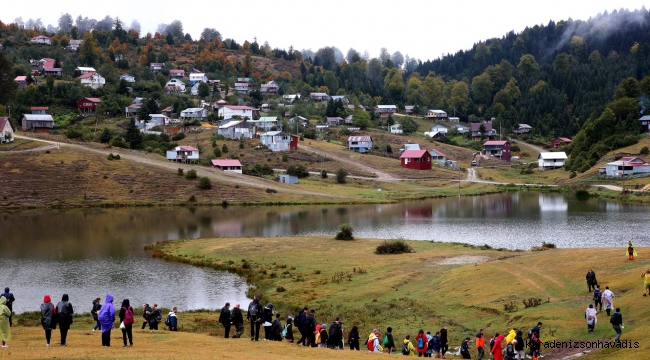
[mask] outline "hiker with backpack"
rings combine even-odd
[[[447,334],[448,327],[444,326],[440,331],[441,351],[442,359],[446,359],[445,354],[448,350],[448,332]]]
[[[306,347],[307,343],[308,335],[306,330],[308,309],[309,308],[305,307],[295,316],[294,320],[293,325],[298,328],[299,332],[300,332],[301,336],[297,343],[299,345],[301,344]]]
[[[588,332],[593,332],[596,324],[597,322],[597,315],[596,317],[597,312],[595,308],[594,309],[593,304],[590,304],[585,313],[585,318],[587,322],[588,330]]]
[[[178,319],[176,314],[177,310],[177,307],[173,307],[172,311],[170,311],[165,321],[165,325],[169,328],[169,331],[178,331]]]
[[[401,351],[402,355],[411,356],[415,356],[415,348],[411,342],[410,339],[410,335],[406,335],[403,344]]]
[[[530,342],[530,351],[529,355],[530,355],[532,360],[538,360],[540,355],[541,347],[541,339],[539,336],[539,332],[533,332],[531,333]]]
[[[517,345],[517,341],[518,340],[514,339],[509,343],[507,344],[505,354],[505,360],[515,360],[516,353],[515,348],[516,343]]]
[[[3,292],[0,296],[4,296],[6,299],[6,304],[5,306],[9,309],[10,313],[9,318],[9,326],[12,327],[13,325],[12,321],[13,309],[13,304],[16,300],[14,296],[10,291],[10,287],[6,287]]]
[[[340,317],[336,317],[335,321],[330,325],[327,344],[328,348],[333,349],[343,349],[343,333],[342,324],[340,320]]]
[[[63,294],[62,299],[56,306],[56,311],[58,315],[59,322],[59,326],[61,338],[60,346],[67,346],[67,334],[73,321],[72,315],[74,314],[73,307],[71,303],[69,302],[69,298],[67,294]]]
[[[41,324],[45,332],[46,340],[46,346],[49,347],[50,343],[52,329],[56,327],[55,319],[54,318],[56,311],[54,306],[51,302],[51,297],[47,293],[44,297],[43,304],[41,304]]]
[[[355,350],[359,351],[360,349],[360,340],[359,331],[357,326],[354,326],[348,334],[348,342],[350,350]]]
[[[427,340],[427,349],[425,353],[424,357],[432,357],[433,351],[433,337],[429,331],[428,330],[426,334]]]
[[[463,359],[471,359],[470,353],[469,350],[469,346],[470,338],[468,337],[467,336],[461,344],[460,349],[460,355],[461,355]]]
[[[586,275],[586,280],[588,287],[588,292],[592,292],[596,287],[597,285],[597,281],[595,272],[591,269],[589,269]]]
[[[394,340],[392,333],[392,327],[388,327],[387,330],[386,334],[384,336],[383,341],[382,343],[384,348],[388,350],[388,354],[392,354],[393,350],[395,349],[395,345]]]
[[[642,273],[641,277],[644,281],[644,290],[643,297],[645,297],[648,295],[650,295],[650,268],[647,268],[645,272]]]
[[[247,314],[247,320],[250,324],[251,341],[259,341],[259,335],[262,318],[263,307],[259,299],[259,295],[255,295],[253,301],[249,304]]]
[[[280,313],[276,314],[275,320],[273,320],[270,332],[270,340],[277,341],[282,341],[282,337],[283,327],[281,323],[280,317]]]
[[[434,358],[440,358],[441,356],[440,352],[441,348],[440,336],[440,332],[436,332],[433,337],[431,341],[432,353]]]
[[[614,342],[620,344],[620,338],[622,334],[622,329],[624,328],[622,315],[620,312],[620,308],[616,308],[615,313],[611,316],[610,321],[611,324],[616,333],[616,336]]]
[[[482,360],[484,355],[485,338],[484,337],[484,329],[480,329],[479,333],[476,336],[476,346],[478,354],[477,359],[478,360]]]
[[[135,321],[134,318],[133,309],[130,305],[129,299],[124,299],[121,308],[119,312],[120,328],[122,332],[123,342],[123,347],[127,347],[127,335],[131,348],[133,345],[132,325]]]
[[[291,317],[287,317],[286,323],[282,331],[282,336],[287,342],[292,343],[294,342],[293,332],[293,328],[292,324],[293,320]]]
[[[308,337],[308,341],[307,345],[312,347],[316,347],[317,346],[316,341],[316,331],[317,323],[315,315],[315,310],[311,309],[308,316],[307,317],[307,322],[306,329]]]
[[[229,338],[230,329],[231,325],[231,319],[230,304],[228,301],[223,308],[221,310],[220,316],[218,322],[223,325],[225,334],[225,338]]]
[[[149,322],[149,329],[152,330],[158,330],[158,325],[162,320],[162,311],[158,308],[158,304],[154,303],[148,320]]]
[[[234,308],[233,309],[231,316],[231,321],[233,325],[234,323],[235,329],[235,335],[233,335],[233,338],[240,338],[241,336],[244,332],[244,328],[243,323],[244,323],[243,316],[240,306],[240,304],[236,304]]]
[[[110,333],[114,326],[113,324],[115,320],[115,309],[113,303],[114,299],[113,294],[107,293],[104,305],[101,308],[98,314],[98,320],[101,324],[102,338],[102,347],[110,346]]]
[[[426,352],[428,344],[428,340],[424,332],[424,330],[420,329],[417,334],[415,340],[416,345],[416,349],[418,353],[418,357],[422,357]]]
[[[151,330],[151,325],[149,321],[151,316],[152,309],[149,305],[149,304],[146,303],[142,305],[143,311],[143,315],[142,315],[144,320],[141,329],[145,329],[146,326],[148,323]]]
[[[372,352],[382,352],[383,350],[382,346],[380,344],[379,335],[381,335],[377,332],[378,333],[372,333],[369,338],[367,344],[367,349]]]
[[[320,325],[320,330],[318,330],[318,332],[316,342],[318,345],[318,347],[325,348],[329,347],[328,346],[328,339],[327,324],[324,324]]]
[[[525,358],[525,343],[523,339],[523,332],[520,330],[518,330],[515,339],[517,342],[514,347],[517,354],[517,359],[520,360],[524,360]]]
[[[101,330],[101,325],[98,320],[98,313],[101,308],[101,298],[97,297],[92,303],[91,314],[93,317],[93,319],[96,323],[92,331],[96,331],[97,329]]]
[[[599,285],[596,285],[596,287],[593,293],[594,307],[595,309],[600,308],[596,311],[602,311],[603,304],[602,301],[602,293]]]

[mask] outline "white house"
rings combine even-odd
[[[189,108],[182,111],[181,110],[180,118],[185,120],[186,119],[195,119],[203,121],[207,120],[208,114],[208,110],[204,108]]]
[[[460,121],[459,117],[449,117],[448,120],[449,122],[453,122],[456,123],[460,122]]]
[[[36,43],[43,44],[51,45],[51,41],[49,37],[41,35],[35,37],[30,39],[30,42]]]
[[[273,151],[280,151],[297,150],[297,137],[294,136],[281,131],[269,131],[264,134],[260,135],[260,143],[266,146]]]
[[[0,117],[0,143],[3,143],[10,142],[14,141],[14,131],[13,127],[11,123],[7,117]]]
[[[301,97],[301,95],[297,93],[297,94],[284,95],[282,96],[283,100],[283,102],[289,104],[293,103],[296,99],[300,99]]]
[[[284,174],[280,174],[276,176],[276,181],[281,183],[292,184],[298,184],[298,177],[293,175]]]
[[[135,79],[134,76],[128,74],[124,74],[119,77],[119,80],[123,80],[129,83],[135,83]]]
[[[174,78],[173,78],[166,83],[165,88],[172,91],[177,91],[184,92],[186,87],[185,83],[183,83],[180,79]]]
[[[431,128],[431,132],[438,132],[442,134],[446,135],[448,131],[448,128],[442,125],[438,124]]]
[[[445,154],[440,151],[436,149],[430,149],[429,152],[432,158],[431,160],[432,162],[436,162],[441,166],[446,166],[446,161],[447,159]]]
[[[207,75],[206,77],[204,73],[190,73],[189,77],[190,83],[190,85],[194,85],[194,84],[202,82],[206,82],[206,84],[208,80]]]
[[[281,129],[281,123],[280,125],[277,117],[262,117],[258,120],[249,120],[248,122],[257,127],[258,130],[269,131],[274,127],[277,129]]]
[[[168,161],[177,161],[185,163],[186,162],[198,162],[199,158],[199,150],[191,146],[178,146],[171,150],[168,150],[166,156]]]
[[[538,157],[538,164],[540,170],[549,169],[553,169],[563,167],[567,158],[566,152],[541,152]]]
[[[325,132],[329,130],[329,125],[316,125],[316,132]]]
[[[309,121],[308,119],[298,115],[293,117],[287,121],[292,124],[296,123],[297,122],[302,125],[305,126],[309,123]]]
[[[358,152],[364,153],[372,151],[372,141],[371,136],[350,136],[348,139],[348,149],[353,151]]]
[[[395,124],[390,126],[390,132],[393,134],[402,134],[403,132],[403,130],[401,128],[401,124]]]
[[[213,166],[222,170],[225,171],[235,172],[241,174],[242,172],[242,165],[239,160],[235,159],[212,159],[211,162]]]
[[[222,107],[218,111],[218,115],[225,119],[232,118],[235,116],[240,116],[243,120],[244,118],[253,119],[253,111],[254,109],[248,106],[239,106],[227,105]]]
[[[82,75],[79,77],[81,85],[89,87],[93,89],[97,89],[103,87],[105,84],[105,78],[101,76],[101,75],[97,73],[92,72],[90,73],[86,73]]]
[[[162,114],[150,114],[148,115],[152,118],[148,122],[152,124],[155,124],[155,126],[161,125],[163,126],[169,124],[169,117],[166,116]]]
[[[428,119],[435,120],[443,120],[447,118],[447,114],[445,111],[439,110],[435,110],[429,109],[426,116]]]
[[[218,134],[230,139],[235,139],[252,138],[254,134],[253,133],[253,126],[245,120],[232,120],[218,127]]]
[[[609,176],[615,176],[630,175],[642,173],[650,173],[650,165],[641,159],[633,157],[622,157],[617,161],[611,162],[606,164],[606,174]]]
[[[529,133],[532,131],[532,127],[530,125],[526,124],[517,124],[519,125],[518,128],[513,130],[513,134],[514,133],[518,135],[521,135]]]

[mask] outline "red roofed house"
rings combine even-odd
[[[17,76],[14,81],[15,81],[18,86],[19,89],[23,89],[27,87],[28,85],[26,76]]]
[[[492,155],[501,159],[505,161],[510,161],[511,156],[510,149],[510,143],[507,141],[502,141],[495,140],[491,141],[486,141],[484,144],[484,155]]]
[[[191,146],[178,146],[173,149],[166,152],[166,156],[168,161],[177,161],[185,163],[190,162],[198,162],[199,158],[199,150]]]
[[[170,72],[169,73],[170,77],[184,77],[185,75],[185,70],[181,69],[172,69],[168,71]]]
[[[224,171],[229,171],[238,173],[242,174],[242,165],[239,160],[233,159],[212,159],[211,162],[213,166],[220,169]]]
[[[104,83],[106,82],[104,77],[103,77],[99,74],[95,72],[88,72],[90,73],[85,73],[77,78],[81,80],[80,81],[81,85],[87,86],[93,89],[97,89],[103,87]]]
[[[14,131],[13,127],[11,123],[7,117],[0,117],[0,143],[11,142],[14,140]]]
[[[86,98],[82,99],[77,102],[77,107],[80,114],[86,116],[94,114],[95,110],[97,104],[101,102],[101,100],[97,98]]]
[[[400,157],[402,167],[411,169],[422,170],[431,170],[432,167],[431,156],[429,152],[425,150],[405,150]]]
[[[559,137],[552,140],[551,144],[552,148],[556,149],[563,145],[572,143],[572,140],[564,137]]]
[[[641,159],[634,157],[623,157],[618,160],[606,164],[606,175],[611,176],[617,176],[632,175],[640,173],[650,173],[650,165]]]

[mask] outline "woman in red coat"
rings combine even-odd
[[[503,352],[502,343],[505,339],[503,335],[499,335],[496,339],[493,347],[490,352],[493,356],[493,360],[503,360],[503,356],[502,354]]]
[[[426,350],[427,352],[428,339],[426,335],[422,329],[420,329],[415,339],[415,346],[418,353],[418,357],[420,357],[425,356]]]

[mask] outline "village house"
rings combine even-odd
[[[179,79],[173,78],[175,79],[171,79],[165,84],[165,88],[170,91],[175,92],[184,92],[186,88],[186,85]]]
[[[56,61],[55,59],[49,58],[44,58],[39,61],[39,65],[38,68],[42,75],[47,76],[62,76],[62,68],[57,68],[55,67]]]
[[[325,132],[329,130],[329,125],[316,125],[316,132]]]
[[[172,78],[181,78],[185,76],[185,70],[183,69],[173,69],[169,70],[169,76]]]
[[[397,111],[397,107],[394,105],[377,105],[376,109],[375,110],[375,114],[377,114],[381,116],[382,117],[387,117],[392,115]]]
[[[104,77],[97,73],[91,73],[86,73],[82,75],[78,78],[80,81],[81,85],[89,87],[93,89],[98,89],[104,86],[106,81]]]
[[[27,77],[28,76],[17,76],[14,80],[14,81],[17,85],[19,89],[23,89],[27,87],[28,86]]]
[[[173,149],[167,151],[166,155],[167,161],[176,161],[184,163],[199,162],[199,150],[191,146],[178,146]]]
[[[518,124],[518,128],[514,129],[513,132],[514,134],[519,135],[527,134],[531,132],[532,131],[532,127],[530,125],[526,124]]]
[[[152,118],[148,121],[149,124],[153,124],[155,126],[164,126],[170,124],[170,118],[163,114],[150,114],[148,115]]]
[[[135,117],[139,111],[141,107],[141,104],[137,103],[139,104],[134,103],[125,108],[125,114],[126,118]]]
[[[32,106],[31,108],[30,106],[31,113],[37,115],[46,115],[49,108],[46,106]]]
[[[207,120],[208,116],[208,110],[204,108],[187,108],[189,109],[182,110],[180,114],[180,118],[184,120],[198,120],[203,121]]]
[[[631,175],[650,172],[650,165],[641,159],[636,157],[623,157],[618,160],[606,164],[605,171],[607,176],[620,176]]]
[[[646,133],[650,131],[650,115],[645,115],[641,117],[640,117],[639,121],[640,121],[642,129],[642,133]]]
[[[237,78],[237,82],[248,83],[250,83],[251,79],[252,78],[244,77],[239,77],[241,78]]]
[[[485,138],[492,139],[498,135],[496,131],[492,126],[492,122],[482,122],[480,123],[471,123],[471,128],[472,136],[473,140],[480,140],[485,137]],[[485,133],[481,133],[481,125],[483,125],[485,129]]]
[[[446,135],[448,131],[448,128],[442,125],[438,124],[431,128],[431,132],[438,132],[442,134]]]
[[[336,101],[340,101],[344,104],[347,105],[349,102],[349,100],[346,95],[334,95],[330,97],[332,98],[331,99],[336,102]]]
[[[166,116],[171,118],[173,114],[173,106],[169,106],[167,107],[166,107],[160,111],[161,113],[162,114]]]
[[[459,117],[449,117],[448,120],[450,122],[456,123],[460,122],[460,121]]]
[[[298,177],[293,175],[284,174],[280,174],[276,176],[276,181],[281,183],[290,184],[298,184]]]
[[[441,110],[436,110],[428,109],[426,117],[430,120],[437,121],[446,120],[448,116],[446,112]]]
[[[395,124],[390,126],[390,132],[393,134],[402,134],[403,132],[403,130],[401,128],[401,124]]]
[[[399,149],[401,153],[407,150],[420,150],[420,148],[419,144],[414,144],[408,143],[404,145],[403,148]]]
[[[220,169],[224,171],[234,172],[242,174],[242,165],[239,160],[235,159],[212,159],[211,162],[213,167]]]
[[[247,83],[239,82],[234,84],[234,88],[237,93],[240,94],[244,95],[249,93],[250,91],[250,85]]]
[[[366,111],[366,109],[363,105],[359,104],[356,108],[357,109],[364,111]],[[355,110],[355,107],[354,104],[349,104],[347,105],[346,105],[348,109],[353,110]]]
[[[261,84],[260,90],[262,93],[269,94],[277,94],[279,90],[279,84],[276,82],[272,80],[273,81],[270,81],[265,84]]]
[[[95,111],[97,104],[98,104],[102,101],[101,100],[97,98],[86,98],[82,99],[77,102],[77,107],[80,115],[85,116],[93,115]]]
[[[51,45],[51,40],[49,37],[41,35],[40,35],[30,39],[30,42],[34,43]]]
[[[46,115],[24,114],[22,120],[22,131],[42,132],[46,133],[54,127],[54,121],[51,115]]]
[[[222,99],[221,99],[217,101],[213,104],[213,110],[217,110],[222,108],[227,105],[228,105],[228,102],[226,100]]]
[[[8,117],[0,117],[0,143],[5,143],[14,141],[14,132],[15,132],[11,123]]]
[[[371,136],[350,136],[348,139],[348,150],[362,153],[366,153],[372,151],[372,140]]]
[[[259,130],[267,131],[276,130],[281,130],[281,125],[279,122],[277,117],[261,117],[257,120],[249,120],[248,122],[255,126]]]
[[[189,76],[190,85],[194,85],[202,82],[206,82],[207,84],[208,79],[205,73],[199,73],[191,72]]]
[[[76,67],[74,71],[74,76],[77,77],[84,74],[89,73],[93,73],[97,71],[94,68],[90,67]]]
[[[345,124],[348,125],[352,125],[353,123],[353,115],[348,115],[345,119]]]
[[[407,105],[404,107],[404,111],[406,115],[413,115],[415,106],[411,105]]]
[[[219,116],[225,119],[232,118],[238,116],[243,119],[247,118],[249,119],[253,119],[253,113],[255,109],[251,107],[247,106],[241,106],[227,105],[219,108],[218,112],[218,116]]]
[[[218,134],[230,139],[240,140],[239,139],[253,138],[253,125],[245,120],[234,120],[230,119],[230,120],[223,124],[218,127]]]
[[[292,124],[296,123],[297,122],[303,126],[304,127],[306,127],[309,122],[309,120],[308,119],[298,115],[295,116],[289,119],[289,123]]]
[[[165,68],[165,64],[163,63],[150,63],[150,71],[155,74],[162,72]]]
[[[284,103],[287,104],[291,104],[297,99],[299,100],[301,97],[301,95],[297,93],[296,94],[284,95],[282,97]]]
[[[491,155],[499,158],[504,161],[510,161],[511,156],[510,149],[510,143],[507,141],[492,140],[494,141],[486,141],[484,144],[484,149],[483,153],[486,155]]]
[[[425,150],[406,150],[401,154],[400,158],[402,167],[411,169],[422,170],[431,170],[432,164],[431,160],[431,156],[429,152]]]
[[[326,121],[329,126],[339,126],[344,124],[344,119],[340,117],[328,117],[327,116]]]
[[[122,79],[128,83],[135,83],[135,77],[129,74],[124,74],[119,77],[120,82]]]
[[[564,137],[558,137],[551,141],[551,147],[555,149],[559,148],[561,146],[571,144],[572,140]]]
[[[274,152],[279,151],[293,151],[298,149],[298,137],[286,133],[281,131],[270,131],[260,135],[260,143],[266,146]]]
[[[80,47],[83,42],[83,40],[69,40],[69,44],[68,47],[75,50],[75,51]]]
[[[554,169],[559,168],[564,166],[567,156],[565,152],[541,152],[538,157],[538,164],[540,170],[550,169]]]
[[[456,129],[459,134],[463,134],[467,133],[470,129],[466,126],[459,124],[454,124],[450,127],[453,129]]]
[[[350,133],[359,133],[361,129],[359,128],[361,127],[349,127],[347,128]]]
[[[327,101],[329,100],[329,96],[325,93],[319,92],[313,92],[309,94],[312,101],[317,102]]]
[[[441,166],[446,166],[447,162],[447,158],[446,155],[439,150],[435,149],[430,149],[429,152],[432,162],[436,162]]]

